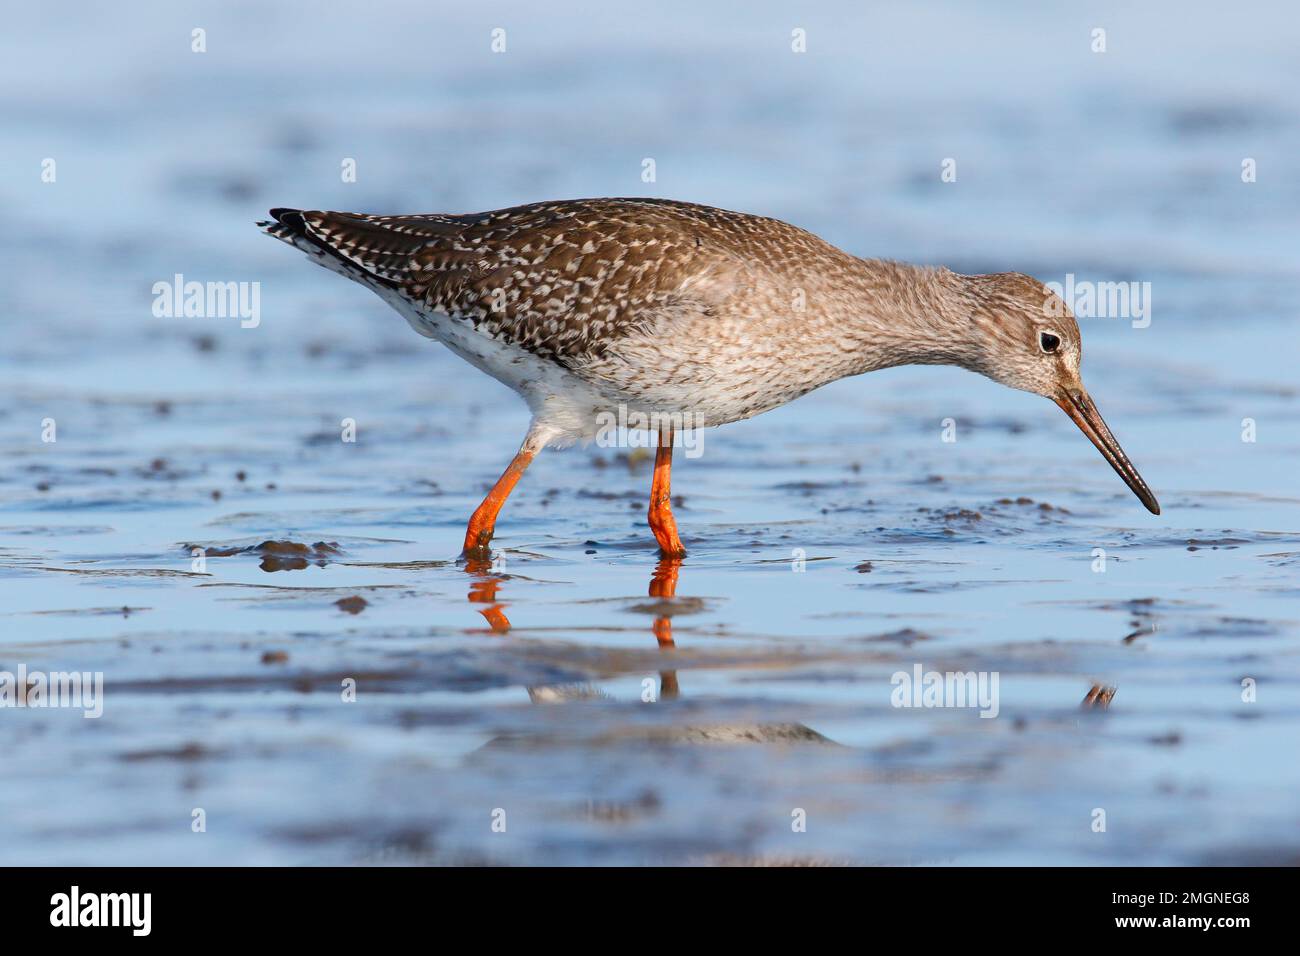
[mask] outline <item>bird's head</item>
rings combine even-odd
[[[1103,420],[1080,377],[1081,341],[1078,325],[1067,304],[1040,282],[1019,272],[962,277],[968,293],[972,339],[976,344],[973,369],[1002,384],[1049,398],[1067,413],[1151,513],[1160,514],[1160,505]]]

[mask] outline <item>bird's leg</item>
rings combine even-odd
[[[484,558],[489,556],[489,543],[493,537],[496,519],[507,498],[536,453],[521,448],[471,517],[468,524],[464,544],[464,556]]]
[[[529,432],[519,450],[483,501],[470,518],[465,537],[463,557],[481,560],[490,558],[489,543],[493,536],[496,519],[507,498],[528,466],[545,443],[546,437],[534,427]]]
[[[665,558],[681,558],[687,554],[680,540],[671,510],[670,474],[673,448],[673,428],[667,425],[660,427],[659,444],[656,454],[647,520]]]

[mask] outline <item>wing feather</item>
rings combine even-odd
[[[421,307],[471,324],[477,331],[571,366],[589,356],[599,357],[613,343],[627,335],[653,335],[660,317],[685,311],[708,313],[744,285],[745,265],[727,235],[750,222],[771,222],[711,208],[656,200],[591,200],[542,204],[468,215],[378,216],[352,213],[275,209],[263,230],[308,252],[328,266],[370,286],[397,289]]]

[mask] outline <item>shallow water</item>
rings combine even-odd
[[[625,19],[597,5],[563,14],[504,3],[482,13],[393,5],[356,30],[355,12],[284,3],[276,11],[142,4],[55,23],[48,9],[13,12],[23,45],[0,58],[5,155],[0,412],[0,669],[103,671],[104,716],[72,710],[0,709],[0,737],[11,768],[0,791],[0,861],[7,863],[1085,863],[1295,862],[1300,856],[1295,740],[1300,724],[1300,496],[1297,492],[1296,256],[1297,24],[1283,5],[1247,4],[1226,24],[1195,4],[1048,14],[1030,4],[977,15],[948,3],[798,16],[765,4],[739,22],[700,5],[666,4]],[[271,204],[395,211],[480,209],[564,195],[664,195],[786,217],[854,251],[983,270],[1152,283],[1152,323],[1083,319],[1089,388],[1165,508],[1150,517],[1052,405],[952,369],[898,369],[836,384],[760,418],[704,433],[703,455],[676,461],[676,515],[691,555],[679,568],[658,564],[644,520],[650,463],[635,448],[574,448],[541,454],[502,514],[491,570],[456,563],[465,519],[521,440],[528,416],[514,395],[411,331],[376,298],[261,236],[251,223]],[[153,317],[153,282],[186,279],[261,282],[261,322]],[[892,675],[914,669],[998,674],[998,710],[891,707]],[[1080,708],[1095,685],[1115,689],[1108,707]],[[1107,27],[1108,53],[1088,52],[1088,30]],[[509,52],[491,55],[489,30],[505,25]],[[939,183],[939,160],[958,158],[958,182]],[[808,29],[809,53],[788,52],[794,26]],[[1240,182],[1243,156],[1259,159],[1259,181]],[[193,26],[207,29],[208,53],[189,52]],[[342,158],[357,159],[358,182],[339,182]],[[39,182],[42,157],[57,159],[57,182]],[[657,182],[641,181],[642,158],[656,158]]]

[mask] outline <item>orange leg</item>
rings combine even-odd
[[[544,442],[536,441],[531,432],[523,445],[470,519],[464,541],[464,557],[483,559],[490,557],[488,545],[494,533],[496,519],[507,498]]]
[[[673,431],[669,426],[660,430],[660,443],[657,449],[649,504],[648,521],[664,557],[675,558],[685,557],[686,552],[679,537],[671,508],[670,472],[671,468]]]

